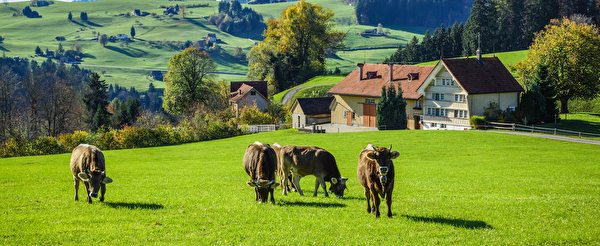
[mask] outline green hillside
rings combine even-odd
[[[0,45],[0,49],[7,58],[17,56],[31,58],[37,45],[44,51],[54,51],[60,43],[66,50],[75,43],[82,46],[84,55],[81,66],[99,72],[103,71],[103,77],[109,83],[136,87],[144,91],[150,81],[160,88],[164,85],[159,81],[155,81],[147,77],[152,69],[166,69],[169,59],[181,50],[167,47],[175,42],[196,41],[204,39],[208,33],[216,33],[222,51],[218,54],[211,54],[216,63],[218,72],[241,74],[247,74],[247,61],[239,61],[232,56],[234,47],[242,47],[244,52],[248,52],[255,42],[262,40],[261,31],[236,35],[231,35],[220,31],[207,21],[207,17],[217,12],[218,3],[214,1],[190,1],[182,2],[126,0],[104,0],[92,2],[76,2],[70,3],[60,2],[44,7],[32,7],[32,10],[39,12],[42,18],[31,19],[24,16],[13,16],[14,13],[20,13],[29,2],[11,2],[0,6],[0,35],[4,35],[5,39]],[[365,61],[375,63],[392,54],[400,44],[405,43],[420,32],[425,32],[419,28],[389,27],[389,35],[385,37],[362,37],[356,34],[368,29],[372,29],[376,26],[363,26],[354,24],[354,7],[344,4],[342,0],[313,0],[312,2],[333,10],[336,14],[337,29],[348,33],[346,44],[348,50],[339,52],[337,57],[328,59],[330,68],[339,67],[344,72],[350,72],[357,62]],[[136,29],[136,37],[131,43],[119,42],[111,42],[103,49],[98,42],[90,40],[97,37],[98,33],[114,36],[118,34],[130,35],[131,25]],[[178,3],[189,4],[207,3],[208,7],[189,8],[185,18],[178,15],[168,16],[163,15],[161,5],[174,5]],[[279,17],[280,13],[292,3],[277,3],[279,4],[245,5],[263,14],[263,18]],[[157,14],[157,19],[149,15],[144,17],[126,16],[135,9]],[[229,80],[245,80],[245,76],[224,76]],[[84,11],[88,14],[88,22],[81,21],[79,14]],[[64,36],[67,40],[60,42],[54,40],[58,36]],[[71,22],[67,18],[70,11],[73,17]],[[46,58],[36,57],[35,60],[41,61]],[[131,68],[144,68],[148,70],[130,69]]]

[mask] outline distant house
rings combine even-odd
[[[138,9],[134,9],[136,10],[132,11],[132,16],[142,16],[141,11]]]
[[[268,98],[268,85],[266,81],[243,81],[239,82],[230,82],[230,104],[233,108],[236,114],[245,106],[251,107],[255,103],[259,109],[264,110],[269,103],[270,105],[270,101]]]
[[[159,70],[153,70],[152,73],[152,77],[156,80],[162,80],[163,76],[161,71]]]
[[[64,41],[67,39],[63,36],[58,36],[54,38],[56,39],[54,40],[59,41]]]
[[[301,128],[315,124],[322,124],[331,122],[331,111],[330,106],[334,99],[334,97],[318,97],[316,98],[297,98],[294,102],[291,107],[292,116],[293,120],[293,128]]]
[[[165,11],[163,11],[163,14],[166,15],[173,14],[177,14],[177,13],[174,7],[167,7]]]
[[[377,29],[368,29],[363,32],[366,34],[377,34]]]
[[[215,33],[209,33],[207,36],[207,41],[214,42],[218,41],[217,40],[216,35]]]
[[[129,39],[127,35],[125,34],[118,34],[117,37],[118,40],[127,40]]]
[[[47,51],[46,53],[46,57],[49,58],[53,58],[54,56],[54,51]]]

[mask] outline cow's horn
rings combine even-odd
[[[105,173],[107,172],[103,171],[102,170],[101,175],[105,175]]]
[[[392,145],[391,143],[389,149],[391,150],[392,149]]]

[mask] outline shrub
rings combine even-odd
[[[56,138],[52,137],[39,137],[38,139],[30,142],[29,147],[29,155],[41,155],[56,154],[65,153],[65,150],[62,145],[60,145]]]
[[[471,125],[474,129],[478,129],[481,126],[485,125],[486,121],[484,116],[472,116],[470,119]]]
[[[89,133],[84,131],[76,131],[72,134],[65,134],[60,136],[58,142],[66,149],[64,150],[70,151],[80,144],[95,144],[96,142],[96,137],[93,133]]]

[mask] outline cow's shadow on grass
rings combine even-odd
[[[418,222],[435,223],[449,225],[456,227],[462,228],[473,229],[495,229],[483,221],[467,220],[461,219],[457,219],[445,218],[440,216],[430,217],[417,216],[405,215],[401,215],[401,216],[414,221]]]
[[[326,203],[320,202],[313,202],[293,201],[284,201],[280,200],[276,202],[277,205],[284,206],[294,206],[313,207],[334,208],[342,207],[346,207],[346,205],[341,203],[331,202],[324,202]]]
[[[135,203],[121,202],[105,202],[106,205],[112,208],[121,209],[121,208],[132,209],[143,209],[152,210],[163,209],[164,207],[165,206],[159,204],[145,203],[141,203],[133,202]]]

